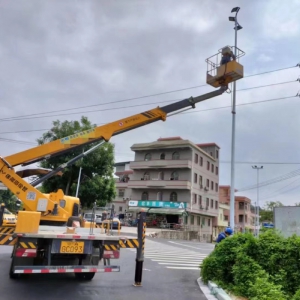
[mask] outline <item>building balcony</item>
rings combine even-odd
[[[191,182],[187,180],[132,180],[128,182],[128,188],[136,189],[155,188],[159,188],[176,190],[180,189],[181,190],[190,190],[191,188]]]
[[[136,161],[130,162],[130,168],[133,170],[138,170],[154,168],[156,169],[165,168],[177,168],[175,169],[186,168],[191,169],[192,167],[192,161],[190,160],[150,160],[146,161]]]
[[[219,210],[215,209],[209,207],[207,208],[204,206],[199,206],[198,204],[194,204],[191,206],[189,202],[187,205],[187,211],[191,213],[203,215],[205,216],[216,217],[218,216],[218,211]]]
[[[115,182],[116,188],[128,188],[129,182],[125,182],[117,181]]]
[[[222,227],[228,227],[229,225],[229,221],[219,220],[218,218],[217,223],[216,227],[217,226]]]

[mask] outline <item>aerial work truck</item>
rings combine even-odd
[[[196,97],[191,97],[162,107],[158,107],[100,126],[78,133],[4,157],[0,157],[0,181],[22,201],[23,209],[18,214],[16,225],[11,227],[0,227],[0,245],[8,245],[13,246],[9,274],[11,278],[17,278],[20,274],[43,273],[74,273],[76,277],[80,279],[91,280],[97,272],[118,272],[121,267],[108,264],[99,264],[104,259],[119,258],[119,249],[124,248],[137,248],[140,254],[144,252],[144,244],[141,246],[141,238],[131,239],[110,235],[101,231],[101,228],[85,228],[82,219],[79,215],[80,209],[80,200],[76,197],[65,195],[60,189],[49,194],[43,194],[35,186],[53,174],[49,173],[33,183],[28,183],[15,172],[14,168],[21,165],[26,166],[59,155],[63,155],[70,151],[91,144],[93,148],[109,141],[112,137],[160,120],[165,121],[167,117],[195,107],[197,103],[219,96],[228,90],[228,84],[243,78],[243,67],[238,61],[240,57],[244,55],[243,51],[226,46],[226,50],[235,51],[234,59],[220,63],[224,53],[222,49],[215,55],[206,60],[208,66],[207,75],[207,83],[219,89]],[[56,172],[66,167],[69,164],[63,164]],[[82,157],[78,156],[69,163],[73,163]]]

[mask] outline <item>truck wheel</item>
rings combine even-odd
[[[92,280],[95,275],[95,272],[91,272],[87,273],[75,273],[75,278],[80,280],[84,280],[89,281],[87,280]]]

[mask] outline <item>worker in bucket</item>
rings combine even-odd
[[[236,60],[236,56],[233,53],[230,47],[227,46],[222,49],[222,58],[220,64],[221,65],[223,65],[231,61],[232,60]]]
[[[216,246],[223,240],[228,237],[233,235],[233,230],[229,227],[227,227],[224,232],[221,232],[218,236],[216,240]]]

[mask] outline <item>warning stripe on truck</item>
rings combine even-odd
[[[121,248],[137,248],[139,247],[139,243],[138,239],[128,239],[124,240],[119,240],[119,244]]]
[[[18,248],[29,249],[36,249],[37,247],[37,243],[34,241],[20,241],[18,245]]]
[[[17,237],[13,237],[14,229],[15,228],[9,227],[0,227],[0,245],[14,245],[16,243],[17,239]]]
[[[105,251],[106,250],[111,250],[115,251],[120,249],[121,248],[138,248],[139,246],[139,244],[138,239],[120,239],[119,241],[114,243],[109,241],[104,244]]]

